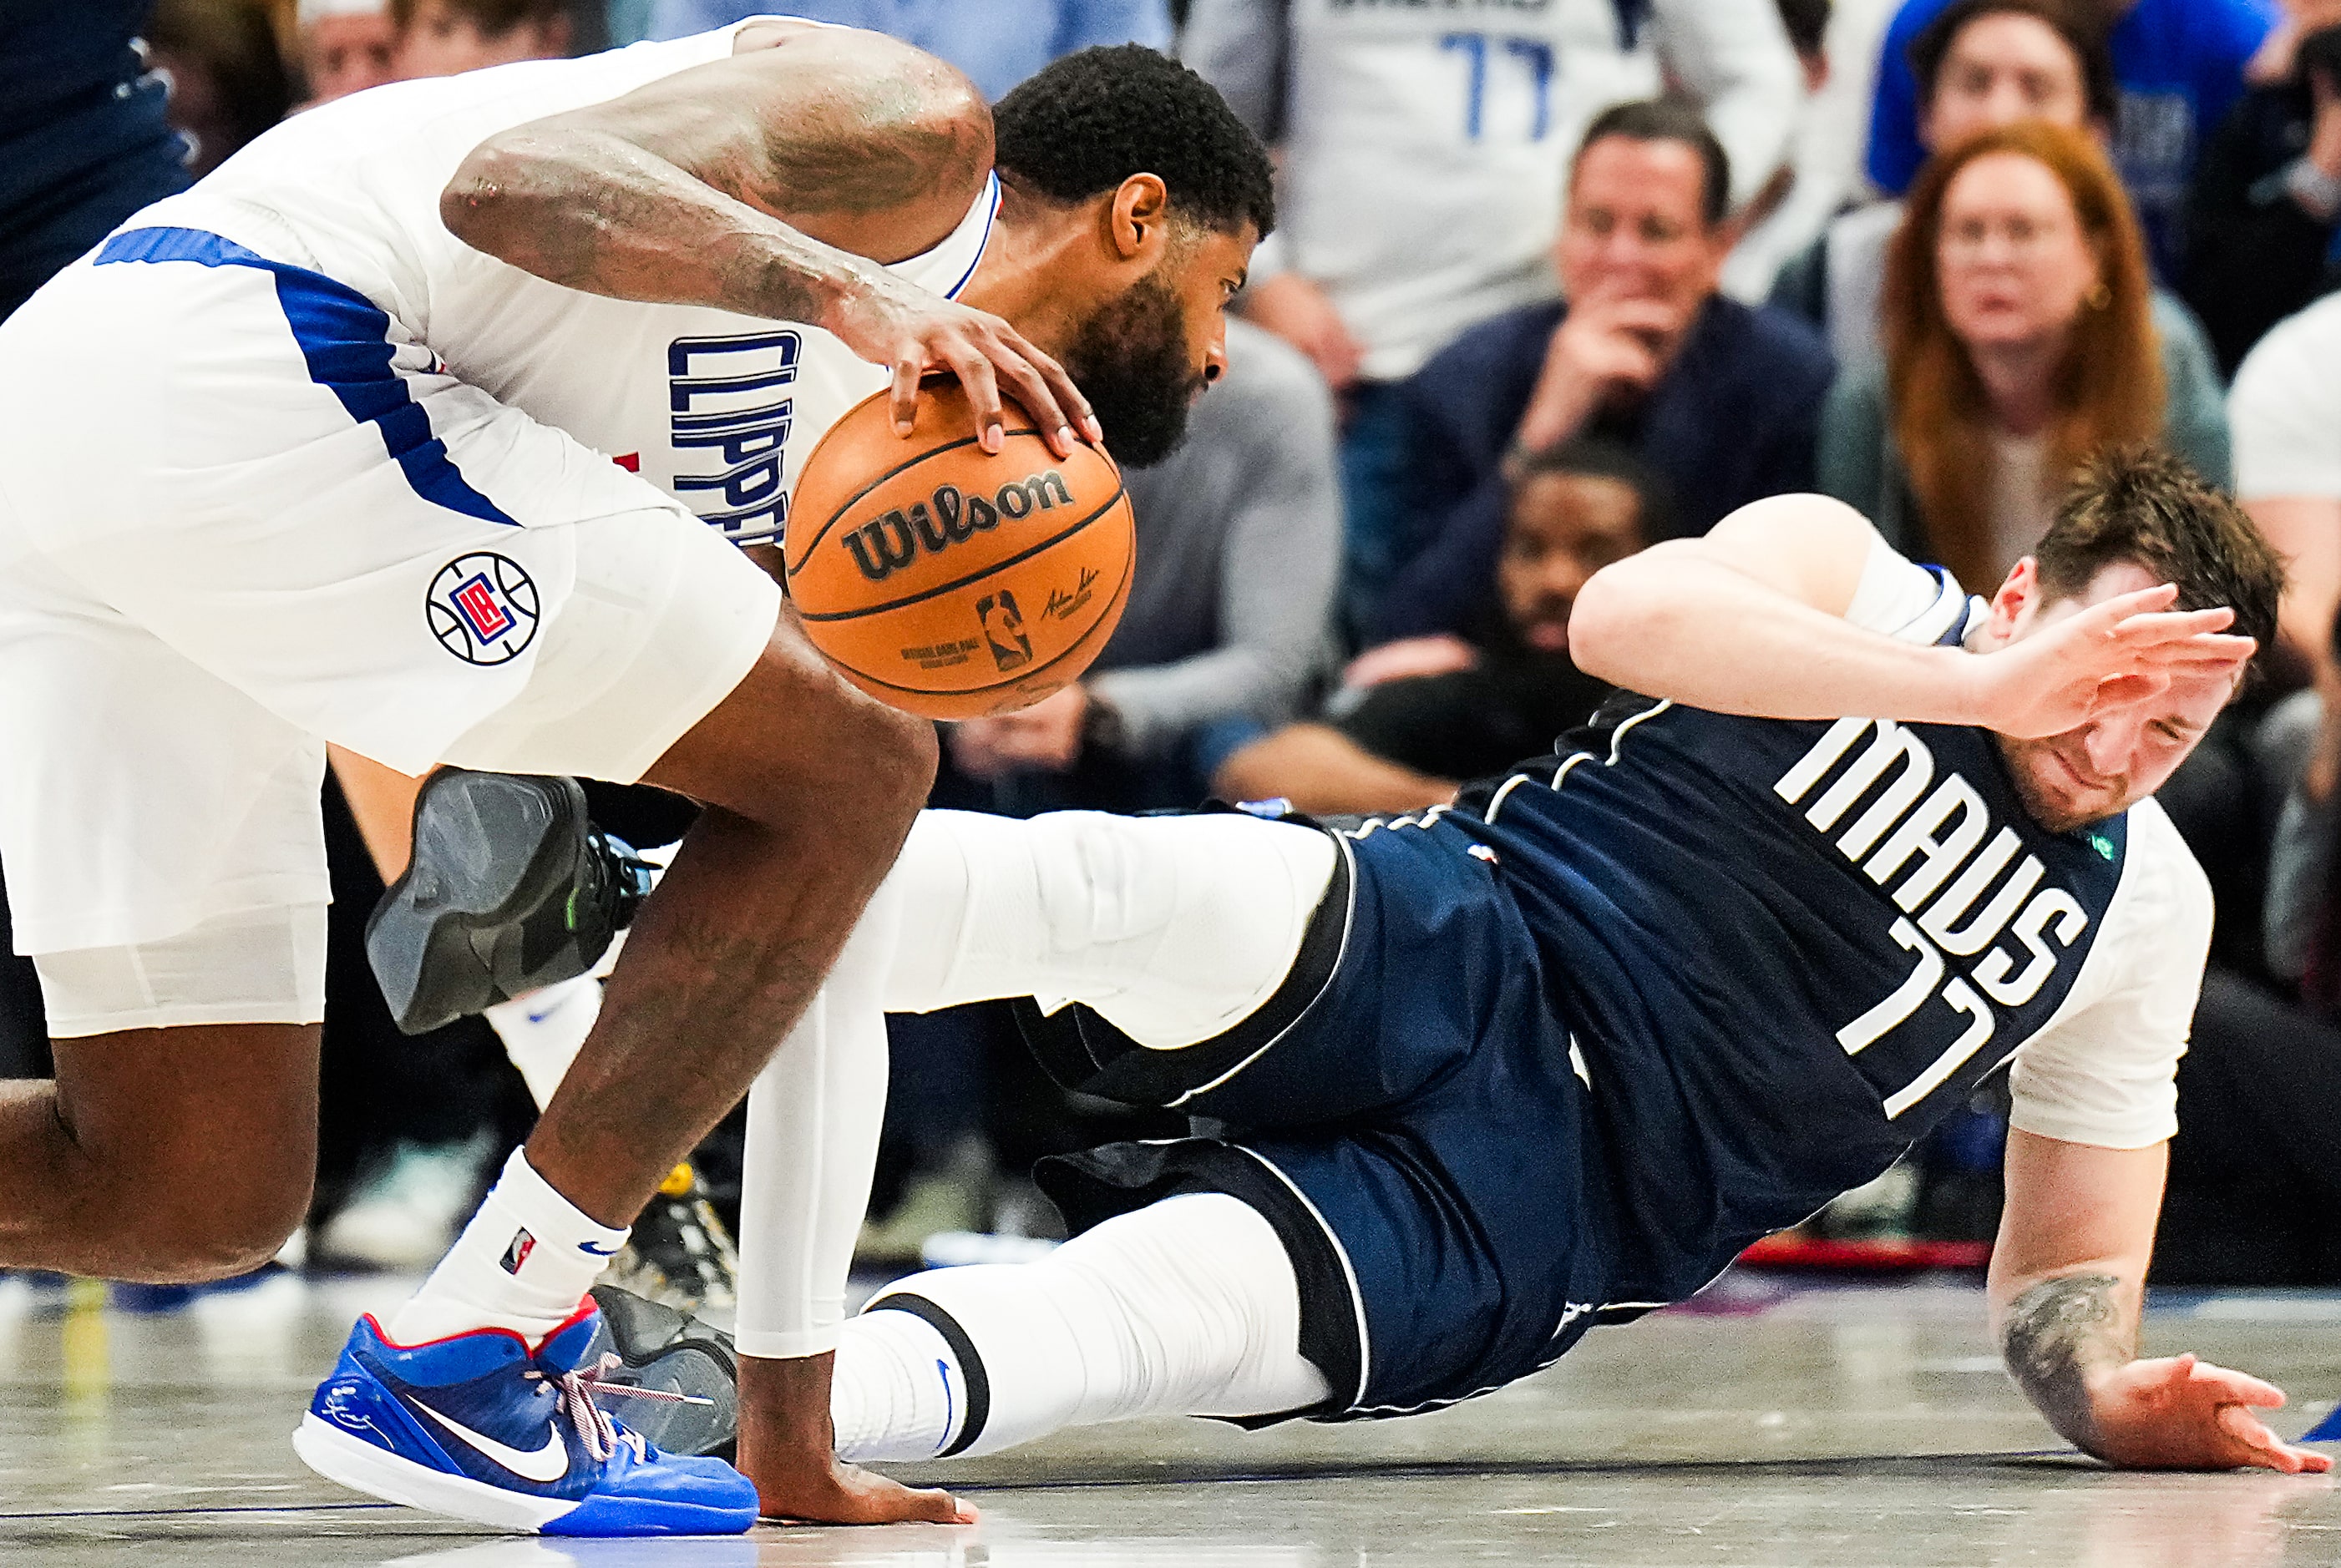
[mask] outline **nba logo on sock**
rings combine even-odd
[[[507,1274],[516,1275],[535,1246],[535,1238],[525,1228],[516,1231],[501,1259],[501,1265]]]
[[[493,552],[473,552],[449,563],[437,573],[426,596],[426,619],[432,634],[449,652],[469,663],[486,666],[499,665],[518,657],[531,644],[540,619],[540,600],[533,580],[515,561]]]

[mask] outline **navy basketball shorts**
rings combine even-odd
[[[1217,1190],[1246,1200],[1276,1226],[1297,1267],[1302,1306],[1301,1348],[1336,1390],[1326,1406],[1299,1414],[1327,1421],[1412,1414],[1493,1390],[1557,1359],[1599,1316],[1614,1229],[1589,1187],[1587,1088],[1572,1067],[1569,1032],[1549,1007],[1540,957],[1486,849],[1454,826],[1402,819],[1337,833],[1343,859],[1283,987],[1229,1035],[1178,1051],[1144,1050],[1085,1008],[1020,1009],[1027,1036],[1051,1073],[1071,1088],[1189,1111],[1218,1136],[1119,1145],[1043,1162],[1037,1177],[1076,1232],[1177,1193]]]

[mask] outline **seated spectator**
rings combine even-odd
[[[1131,809],[1190,805],[1202,797],[1228,724],[1243,733],[1291,716],[1320,673],[1327,650],[1341,531],[1330,396],[1299,352],[1258,327],[1228,323],[1229,372],[1196,404],[1188,442],[1162,465],[1125,475],[1135,512],[1141,567],[1121,623],[1086,680],[1021,712],[953,725],[947,751],[954,770],[984,785],[971,799],[941,793],[938,801],[1019,814],[1065,807]]]
[[[1950,147],[1977,132],[2023,119],[2038,118],[2109,136],[2117,104],[2112,65],[2099,31],[2085,23],[2066,0],[1956,0],[1921,30],[1908,50],[1918,89],[1919,143],[1929,152]],[[1841,368],[1875,359],[1883,352],[1878,306],[1888,250],[1902,219],[1902,202],[1886,199],[1838,216],[1818,241],[1781,267],[1769,303],[1795,313],[1822,329]]]
[[[2066,477],[2087,453],[2110,442],[2158,439],[2217,485],[2230,482],[2227,441],[2217,376],[2200,341],[2155,313],[2141,241],[2120,185],[2095,142],[2082,132],[2031,120],[1979,134],[1933,161],[1920,177],[1889,259],[1885,296],[1887,362],[1851,370],[1831,392],[1821,431],[1820,488],[1864,511],[1904,554],[1945,564],[1967,584],[1997,584],[2045,531]]]
[[[2333,659],[2328,633],[2341,601],[2341,299],[2326,299],[2274,327],[2242,362],[2228,400],[2239,501],[2288,561],[2288,580],[2279,621],[2281,640],[2321,680],[2329,679]]]
[[[1370,641],[1395,575],[1424,545],[1423,519],[1408,504],[1406,380],[1461,332],[1502,313],[1549,299],[1555,287],[1546,258],[1559,223],[1568,166],[1593,117],[1614,104],[1652,95],[1667,82],[1698,103],[1728,157],[1734,210],[1756,197],[1782,159],[1798,104],[1798,71],[1774,0],[1588,0],[1504,5],[1267,4],[1260,0],[1194,0],[1180,35],[1180,53],[1279,155],[1280,227],[1253,258],[1243,311],[1308,354],[1343,401],[1341,457],[1345,507],[1344,632]]]
[[[160,0],[146,35],[152,64],[168,80],[170,121],[187,144],[186,164],[191,174],[200,177],[284,117],[296,96],[269,12],[261,0]]]
[[[304,105],[320,104],[399,78],[395,66],[397,37],[384,0],[300,0],[297,11],[298,65],[308,94]]]
[[[2167,281],[2183,275],[2185,203],[2199,145],[2222,121],[2245,88],[2245,73],[2276,23],[2277,12],[2269,0],[2073,0],[2083,21],[2110,24],[2107,43],[2117,86],[2119,110],[2113,115],[2113,162],[2139,213],[2157,275]],[[1907,0],[1889,29],[1882,55],[1869,139],[1869,174],[1881,192],[1899,195],[1911,183],[1924,157],[1918,137],[1918,88],[1908,53],[1912,42],[1949,0]]]
[[[2189,251],[2185,293],[2207,327],[2223,373],[2232,374],[2254,344],[2275,323],[2306,306],[2334,285],[2336,234],[2341,234],[2341,6],[2323,2],[2332,19],[2295,45],[2288,72],[2279,80],[2253,88],[2233,110],[2197,164],[2189,209]]]
[[[723,26],[753,15],[780,12],[796,17],[887,33],[936,55],[961,69],[993,103],[1053,59],[1086,47],[1138,42],[1160,49],[1170,42],[1170,21],[1161,0],[652,0],[649,36],[672,39]]]
[[[390,14],[396,34],[396,72],[402,79],[443,76],[522,60],[564,57],[570,52],[572,20],[564,0],[390,0]]]
[[[1402,387],[1409,433],[1408,496],[1432,541],[1394,581],[1370,640],[1463,630],[1492,573],[1503,534],[1506,453],[1549,447],[1578,434],[1599,434],[1634,449],[1666,481],[1674,504],[1669,532],[1699,535],[1736,507],[1771,494],[1811,489],[1818,412],[1834,369],[1818,334],[1785,313],[1748,307],[1717,293],[1718,273],[1733,238],[1725,213],[1729,180],[1726,154],[1696,110],[1677,100],[1653,100],[1618,106],[1596,117],[1578,154],[1554,260],[1567,302],[1535,304],[1495,317],[1460,336]]]
[[[1577,593],[1598,569],[1639,550],[1649,537],[1666,531],[1656,477],[1631,452],[1599,438],[1579,437],[1518,461],[1511,477],[1505,537],[1494,576],[1474,614],[1470,638],[1439,635],[1385,644],[1356,659],[1325,719],[1281,729],[1233,752],[1213,779],[1213,793],[1229,799],[1287,798],[1303,811],[1330,813],[1419,809],[1451,799],[1457,785],[1551,748],[1557,737],[1586,721],[1609,689],[1576,668],[1569,653],[1569,617]]]

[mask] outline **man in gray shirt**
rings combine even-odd
[[[1161,466],[1126,475],[1138,528],[1138,566],[1131,600],[1120,626],[1087,679],[1019,713],[957,724],[950,734],[950,759],[961,773],[991,784],[993,808],[1014,814],[1065,806],[1134,809],[1195,803],[1215,762],[1215,730],[1248,733],[1290,718],[1304,701],[1330,649],[1330,620],[1339,563],[1340,521],[1330,398],[1316,370],[1296,351],[1265,332],[1231,319],[1228,328],[1229,372],[1197,403],[1187,443]]]

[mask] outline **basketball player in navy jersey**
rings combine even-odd
[[[2061,1434],[2113,1464],[2325,1471],[2328,1457],[2281,1443],[2252,1412],[2283,1399],[2265,1382],[2184,1356],[2140,1359],[2137,1329],[2182,1052],[2211,927],[2208,885],[2151,796],[2231,699],[2276,611],[2280,561],[2235,506],[2160,453],[2101,457],[2066,500],[2056,526],[1987,604],[1896,555],[1856,513],[1813,497],[1780,498],[1602,571],[1576,603],[1571,640],[1587,668],[1631,690],[1549,758],[1467,789],[1453,809],[1331,829],[1232,816],[1128,821],[1072,814],[1021,824],[928,813],[876,905],[890,958],[862,1005],[912,1009],[1021,991],[1028,1037],[1069,1086],[1210,1117],[1220,1136],[1107,1147],[1042,1167],[1078,1237],[1041,1264],[942,1270],[902,1282],[846,1326],[832,1409],[842,1454],[868,1461],[990,1452],[1068,1424],[1178,1411],[1261,1421],[1405,1414],[1489,1391],[1553,1361],[1585,1333],[1696,1293],[1750,1243],[1878,1174],[1994,1071],[2010,1068],[2014,1109],[1989,1305],[2011,1374]]]
[[[1408,1414],[1496,1388],[1554,1361],[1586,1333],[1693,1295],[1752,1242],[1877,1175],[1996,1070],[2008,1068],[2014,1109],[1989,1307],[2012,1374],[2060,1434],[2114,1464],[2325,1471],[2328,1458],[2280,1442],[2252,1412],[2283,1401],[2268,1384],[2187,1356],[2140,1358],[2137,1330],[2183,1050],[2212,921],[2207,882],[2151,797],[2232,698],[2276,612],[2280,561],[2235,506],[2164,454],[2135,450],[2100,458],[2074,487],[2047,538],[1987,602],[1897,555],[1858,514],[1818,497],[1780,497],[1597,574],[1575,605],[1571,640],[1586,668],[1632,690],[1549,757],[1468,788],[1453,808],[1332,828],[1231,813],[1136,820],[1071,812],[1024,821],[927,812],[767,1084],[766,1101],[842,1124],[873,1077],[838,1069],[885,1049],[881,1015],[1011,996],[1041,1058],[1069,1087],[1208,1117],[1214,1136],[1112,1146],[1044,1164],[1040,1176],[1077,1236],[1042,1263],[940,1270],[900,1283],[844,1326],[830,1407],[840,1456],[873,1462],[992,1452],[1068,1425],[1177,1411],[1258,1423]],[[743,1246],[796,1261],[858,1217],[867,1175],[814,1170],[752,1126]],[[802,1417],[743,1345],[739,1424],[752,1479],[759,1431]]]

